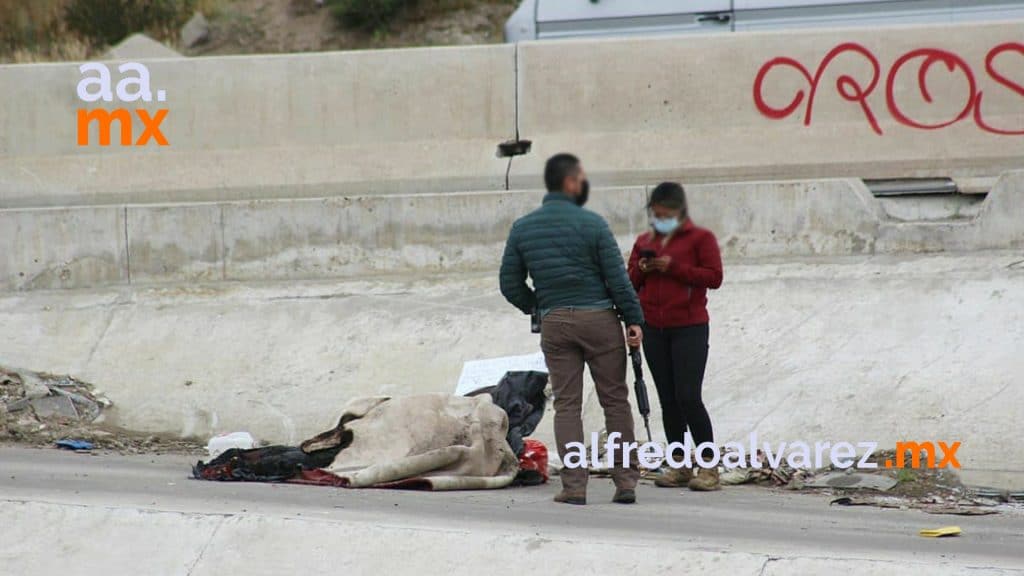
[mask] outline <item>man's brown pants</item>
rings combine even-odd
[[[613,310],[554,309],[542,319],[541,346],[549,372],[554,396],[555,420],[555,437],[559,456],[565,462],[566,444],[572,442],[585,443],[582,417],[584,364],[589,366],[600,404],[604,411],[606,432],[620,432],[622,443],[635,441],[634,427],[626,381],[627,359],[622,325]],[[616,452],[615,466],[611,472],[614,483],[619,488],[635,488],[639,475],[633,462],[630,468],[622,468],[621,449]],[[569,491],[585,491],[589,472],[583,468],[570,469],[562,467],[561,476],[563,488]]]

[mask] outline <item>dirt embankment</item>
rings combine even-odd
[[[168,25],[129,30],[129,34],[142,32],[179,52],[190,56],[282,53],[341,50],[501,43],[504,23],[518,5],[518,0],[425,0],[411,3],[386,24],[373,29],[360,29],[343,26],[327,6],[317,0],[199,0],[195,7],[205,16],[206,40],[194,46],[184,46],[177,26]],[[0,0],[0,32],[18,22],[18,35],[0,34],[0,63],[80,60],[100,58],[111,48],[102,41],[81,37],[69,31],[62,15],[66,0],[43,0],[29,9],[13,0]]]
[[[328,9],[320,6],[315,0],[233,0],[220,3],[210,20],[210,42],[185,52],[191,55],[273,53],[423,46],[502,43],[502,26],[518,4],[513,0],[464,0],[457,2],[421,2],[403,12],[385,28],[374,30],[352,30],[339,25]]]

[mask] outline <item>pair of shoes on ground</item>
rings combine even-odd
[[[666,487],[679,488],[686,487],[694,491],[719,491],[721,487],[718,468],[699,468],[695,476],[689,468],[676,469],[672,468],[664,471],[655,478],[655,484],[660,487]],[[586,491],[571,491],[563,489],[554,498],[554,502],[578,505],[586,505]],[[632,504],[636,502],[635,490],[617,488],[611,502],[623,504]]]
[[[694,491],[715,491],[721,488],[718,468],[699,468],[695,476],[689,468],[676,469],[672,468],[664,471],[655,478],[655,485],[661,487],[679,488],[686,487]]]
[[[578,505],[586,505],[586,496],[585,492],[568,491],[564,489],[554,496],[554,502]],[[636,502],[636,495],[634,489],[622,488],[616,488],[612,501],[613,503],[626,504],[632,504]]]

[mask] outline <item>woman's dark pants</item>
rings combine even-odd
[[[656,386],[662,410],[663,423],[668,442],[684,442],[684,434],[689,426],[694,448],[705,442],[713,442],[712,424],[702,399],[702,386],[708,354],[709,328],[708,324],[662,329],[651,327],[644,327],[643,346],[648,365]],[[701,454],[706,462],[711,460],[713,451],[706,450]],[[682,459],[682,455],[677,452],[674,458],[678,461]]]

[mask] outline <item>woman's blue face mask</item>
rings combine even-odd
[[[679,224],[678,218],[662,218],[652,217],[650,222],[655,231],[660,234],[665,235],[671,234],[673,232],[678,228]]]

